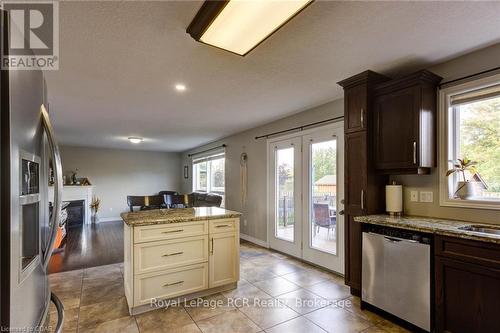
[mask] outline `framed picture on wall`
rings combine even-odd
[[[184,166],[184,179],[188,179],[189,177],[189,168],[186,164],[186,166]]]

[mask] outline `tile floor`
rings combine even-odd
[[[116,264],[58,273],[50,275],[52,289],[64,303],[66,316],[63,332],[118,332],[123,333],[142,332],[196,333],[283,332],[305,332],[310,333],[323,332],[407,332],[407,331],[369,311],[359,310],[359,298],[351,296],[341,277],[335,275],[279,253],[242,241],[241,248],[241,279],[237,289],[214,295],[204,299],[205,305],[190,303],[164,309],[158,309],[141,315],[129,316],[123,288],[122,264]],[[49,319],[53,327],[57,316],[52,305]]]

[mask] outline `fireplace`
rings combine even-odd
[[[85,216],[85,200],[72,200],[74,201],[69,201],[69,203],[66,209],[68,217],[66,223],[67,227],[69,228],[81,226],[83,225],[86,217]]]

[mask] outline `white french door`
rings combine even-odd
[[[343,274],[344,270],[344,225],[341,202],[344,192],[343,150],[344,146],[343,122],[337,123],[268,141],[269,161],[268,191],[269,199],[269,241],[270,247]]]

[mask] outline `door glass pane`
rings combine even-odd
[[[275,219],[276,223],[275,230],[275,237],[293,242],[294,238],[294,225],[295,221],[294,216],[294,147],[282,149],[276,150],[276,168],[275,173],[276,185],[276,206]]]
[[[336,254],[337,229],[336,218],[337,182],[337,139],[315,143],[311,143],[311,154],[310,158],[311,174],[310,184],[311,188],[311,196],[309,201],[311,204],[310,210],[311,214],[310,219],[310,238],[310,246],[315,249],[331,253]]]

